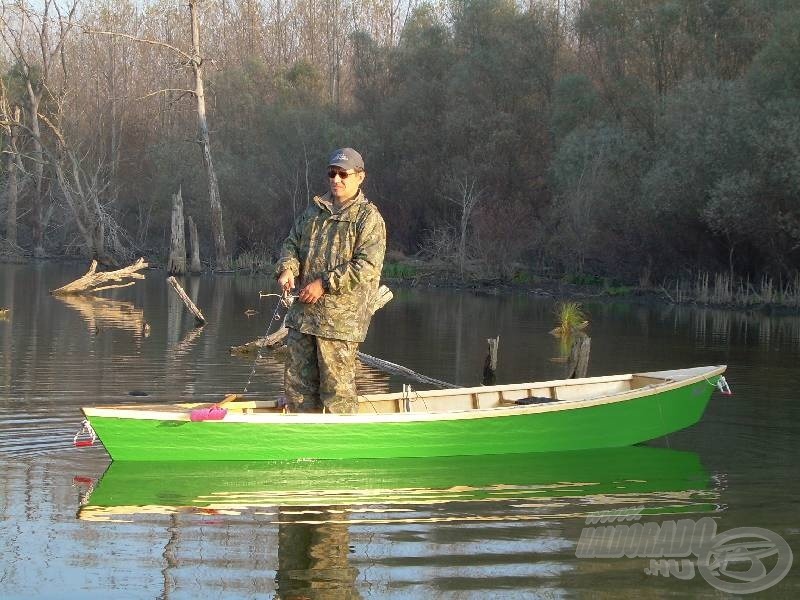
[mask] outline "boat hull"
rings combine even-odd
[[[278,415],[273,419],[249,422],[245,419],[194,422],[187,419],[123,418],[94,414],[85,409],[91,423],[113,460],[134,461],[216,461],[427,457],[552,452],[628,446],[661,437],[694,424],[701,418],[718,378],[718,373],[700,377],[666,389],[616,401],[570,405],[539,410],[522,407],[503,410],[451,413],[440,417],[410,413],[382,420],[369,419],[369,415],[319,415],[317,419],[303,415]]]

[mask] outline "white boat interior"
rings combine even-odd
[[[527,383],[434,390],[414,390],[409,386],[401,392],[359,395],[359,413],[385,415],[403,413],[424,413],[435,414],[459,412],[505,410],[525,407],[547,409],[606,399],[611,402],[659,392],[686,384],[687,380],[708,378],[725,371],[725,366],[712,366],[676,370]],[[249,396],[236,398],[224,403],[224,408],[235,413],[246,414],[280,413],[285,411],[283,401],[272,399],[261,399]],[[108,410],[152,412],[190,410],[199,407],[207,407],[210,403],[163,404],[150,403],[146,404],[107,406],[85,409],[88,414],[107,414]]]

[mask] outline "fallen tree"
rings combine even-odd
[[[440,388],[455,388],[460,386],[423,375],[401,365],[372,356],[359,351],[356,357],[364,364],[388,373],[406,377],[422,383],[428,384]],[[263,349],[277,351],[285,347],[285,340],[288,330],[283,324],[276,332],[256,339],[248,343],[230,348],[231,354],[247,354],[259,352]],[[385,286],[381,286],[371,308],[373,314],[391,300],[393,296],[391,291]]]
[[[134,285],[137,281],[124,281],[128,279],[138,280],[144,279],[145,275],[138,272],[150,265],[141,258],[127,267],[112,271],[97,271],[98,262],[93,259],[88,272],[76,280],[50,292],[54,295],[87,294],[109,289],[126,287]]]

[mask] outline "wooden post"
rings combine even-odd
[[[186,294],[182,287],[172,275],[166,279],[167,281],[173,288],[189,310],[194,316],[199,325],[205,325],[206,320],[202,313]]]
[[[572,345],[569,358],[567,362],[567,367],[566,378],[581,378],[586,377],[588,368],[591,343],[591,338],[579,332],[574,334],[575,338]]]
[[[488,347],[488,353],[485,360],[483,372],[483,385],[494,385],[496,381],[496,373],[498,357],[499,335],[495,338],[491,338],[487,339]]]
[[[170,249],[167,271],[172,275],[182,275],[186,273],[186,251],[182,196],[180,186],[177,193],[172,196],[172,208]]]
[[[202,266],[200,260],[200,244],[198,236],[197,227],[191,216],[188,217],[190,248],[190,257],[191,255],[189,271],[196,274],[202,272]]]

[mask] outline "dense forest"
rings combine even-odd
[[[800,265],[800,4],[795,0],[490,0],[158,0],[8,0],[0,11],[0,147],[0,255],[93,255],[119,263],[138,255],[163,259],[169,250],[171,198],[180,187],[186,212],[199,227],[204,262],[217,268],[274,258],[292,219],[314,194],[325,190],[324,168],[328,151],[350,145],[364,154],[368,176],[365,189],[387,219],[391,257],[414,256],[450,264],[472,276],[512,279],[522,272],[543,275],[584,274],[643,284],[702,270],[746,277],[794,277]]]

